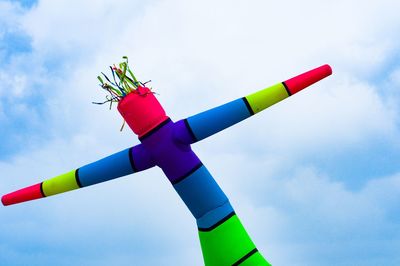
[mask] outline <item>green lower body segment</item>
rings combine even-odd
[[[237,216],[234,215],[215,228],[209,231],[199,231],[199,236],[205,264],[207,266],[230,266],[234,265],[249,266],[266,266],[270,265],[257,250],[255,245],[250,238]]]

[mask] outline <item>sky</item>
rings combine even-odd
[[[333,75],[304,91],[192,147],[224,190],[259,250],[274,265],[400,265],[400,41],[399,0],[280,1],[232,1],[154,0],[146,1],[110,0],[88,1],[64,0],[14,1],[0,0],[0,191],[1,195],[69,171],[139,143],[128,127],[119,132],[122,120],[116,109],[90,104],[106,98],[95,77],[126,55],[137,77],[143,81],[152,80],[151,85],[171,118],[178,120],[259,90],[326,63],[332,65]],[[160,169],[153,169],[94,186],[44,199],[0,208],[0,265],[203,265],[195,221]]]

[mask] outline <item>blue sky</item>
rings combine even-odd
[[[90,104],[105,98],[97,84],[96,75],[110,64],[118,62],[123,55],[128,55],[135,71],[142,80],[153,80],[152,85],[169,114],[176,120],[248,94],[322,64],[330,63],[334,75],[305,91],[193,147],[227,194],[259,249],[275,265],[399,265],[400,231],[400,140],[400,85],[398,1],[288,1],[201,1],[161,0],[156,1],[100,0],[94,4],[88,1],[0,1],[0,149],[1,195],[68,171],[138,143],[130,130],[119,131],[122,121],[116,111]],[[203,265],[194,220],[158,168],[144,173],[38,201],[0,209],[0,265],[10,265],[83,265]]]

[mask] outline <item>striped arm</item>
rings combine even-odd
[[[326,77],[332,74],[332,68],[328,65],[324,65],[277,84],[257,92],[244,97],[214,108],[195,115],[178,122],[185,125],[187,132],[186,134],[180,133],[182,140],[186,142],[193,143],[202,140],[239,122],[275,104],[300,91]]]
[[[124,150],[92,163],[77,169],[55,177],[34,185],[16,191],[3,196],[1,200],[4,206],[10,205],[32,200],[50,196],[69,191],[88,186],[103,182],[150,168],[155,165],[141,144],[137,145],[137,146]]]

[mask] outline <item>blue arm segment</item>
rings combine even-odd
[[[193,139],[192,143],[199,141],[206,138],[235,124],[251,116],[252,114],[249,108],[245,98],[240,98],[230,102],[195,115],[190,117],[186,119],[186,125],[191,134]]]
[[[151,168],[155,165],[143,147],[140,145],[124,150],[92,163],[84,166],[78,169],[78,179],[81,187],[85,187],[120,177]]]

